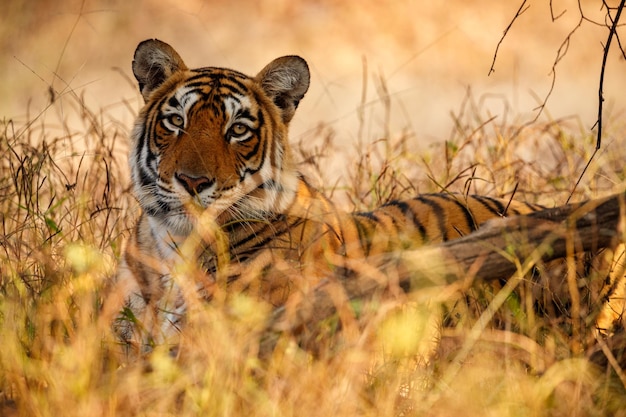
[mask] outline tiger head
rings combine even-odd
[[[138,117],[132,135],[130,166],[134,192],[145,213],[173,233],[186,234],[194,227],[194,212],[210,209],[220,223],[261,217],[284,210],[295,197],[299,176],[292,162],[288,142],[288,125],[300,101],[308,89],[310,76],[306,62],[298,56],[285,56],[272,61],[254,78],[232,70],[212,67],[189,69],[170,45],[155,39],[141,42],[135,52],[132,68],[145,104]]]

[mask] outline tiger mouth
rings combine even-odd
[[[184,219],[191,225],[196,226],[199,220],[208,218],[215,220],[223,213],[227,211],[230,205],[218,198],[213,197],[200,200],[199,198],[195,197],[181,201],[180,206],[176,212],[175,217]]]

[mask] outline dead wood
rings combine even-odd
[[[476,282],[507,279],[517,273],[525,273],[539,261],[548,261],[584,252],[594,252],[615,244],[623,232],[622,219],[626,218],[626,194],[619,194],[606,198],[562,206],[533,213],[528,215],[492,220],[486,223],[477,231],[467,236],[440,244],[409,251],[387,255],[384,259],[352,260],[343,263],[343,273],[321,284],[315,291],[294,303],[276,309],[270,318],[266,335],[262,343],[261,350],[267,352],[275,343],[279,334],[285,331],[298,333],[301,339],[304,333],[316,337],[318,323],[338,312],[338,297],[349,300],[369,298],[378,293],[393,291],[398,288],[408,291],[424,290],[425,297],[466,288]]]

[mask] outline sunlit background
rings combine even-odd
[[[8,0],[0,16],[0,116],[20,121],[37,114],[51,102],[72,93],[83,97],[91,108],[105,109],[129,125],[141,102],[134,85],[130,64],[135,46],[143,39],[156,37],[173,45],[190,66],[228,66],[253,75],[272,59],[285,54],[299,54],[309,62],[312,72],[312,85],[291,128],[294,138],[325,122],[338,131],[337,140],[350,142],[359,134],[370,140],[405,129],[413,129],[417,141],[445,140],[454,126],[450,113],[458,111],[468,93],[483,111],[503,122],[531,120],[550,89],[554,62],[564,41],[580,21],[581,7],[587,19],[571,36],[568,48],[562,48],[553,91],[547,103],[545,118],[577,117],[583,129],[591,129],[597,118],[598,87],[602,53],[608,30],[597,23],[604,23],[605,12],[600,1],[529,1],[500,46],[494,66],[495,72],[489,75],[497,44],[523,1],[488,1],[363,0],[355,1],[323,0],[265,0],[243,1],[219,0],[105,0]],[[605,91],[607,110],[614,119],[626,104],[623,94],[626,72],[616,42],[607,67]],[[384,109],[391,109],[388,119]]]
[[[312,72],[311,87],[292,123],[293,154],[305,174],[343,210],[365,210],[395,198],[436,191],[468,192],[540,203],[550,207],[625,190],[626,65],[614,38],[605,75],[605,133],[601,150],[577,183],[593,151],[603,45],[608,37],[602,0],[248,0],[0,0],[0,149],[0,325],[0,416],[220,415],[343,416],[625,415],[624,338],[619,328],[614,339],[581,348],[582,338],[598,334],[592,317],[599,305],[595,291],[596,261],[575,286],[574,261],[556,265],[553,282],[515,279],[494,295],[495,287],[475,287],[460,295],[457,285],[420,288],[405,297],[392,284],[382,300],[336,304],[338,311],[355,311],[354,318],[311,319],[312,329],[319,328],[320,361],[300,349],[291,336],[281,337],[274,354],[265,357],[256,349],[275,333],[262,331],[260,323],[277,316],[266,316],[266,306],[239,295],[192,310],[178,359],[172,360],[168,346],[159,346],[143,362],[118,357],[119,341],[109,332],[118,310],[109,287],[124,243],[140,210],[130,191],[126,159],[129,131],[142,102],[130,66],[137,43],[156,37],[173,45],[190,67],[225,66],[253,75],[278,55],[299,54],[308,61]],[[415,280],[439,258],[418,252],[415,256]],[[354,258],[354,278],[371,281],[369,264]],[[409,263],[390,276],[413,275],[412,258]],[[547,241],[540,243],[533,254],[552,253]],[[498,47],[499,41],[523,3],[522,12]],[[537,111],[555,81],[543,114]],[[297,273],[294,288],[309,287]],[[504,252],[512,258],[516,237]],[[333,303],[342,295],[329,290]],[[540,262],[528,277],[545,268]],[[537,122],[524,129],[518,127],[537,118]],[[463,282],[473,279],[472,267]]]

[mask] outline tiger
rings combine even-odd
[[[138,114],[132,133],[129,155],[132,189],[142,212],[130,235],[120,263],[117,280],[124,288],[125,306],[115,329],[122,340],[139,352],[148,352],[156,344],[171,343],[184,326],[190,293],[209,301],[225,288],[254,295],[275,307],[285,306],[292,298],[305,297],[325,280],[332,280],[349,268],[344,259],[374,259],[377,255],[409,250],[428,244],[451,240],[472,233],[488,220],[542,210],[542,206],[521,201],[443,192],[418,195],[411,199],[391,201],[371,211],[350,213],[341,210],[307,181],[298,170],[289,142],[289,124],[309,87],[310,71],[305,59],[294,55],[276,58],[253,77],[231,69],[212,67],[189,69],[171,45],[156,39],[140,42],[134,54],[132,69],[145,104]],[[192,265],[193,272],[180,265]]]

